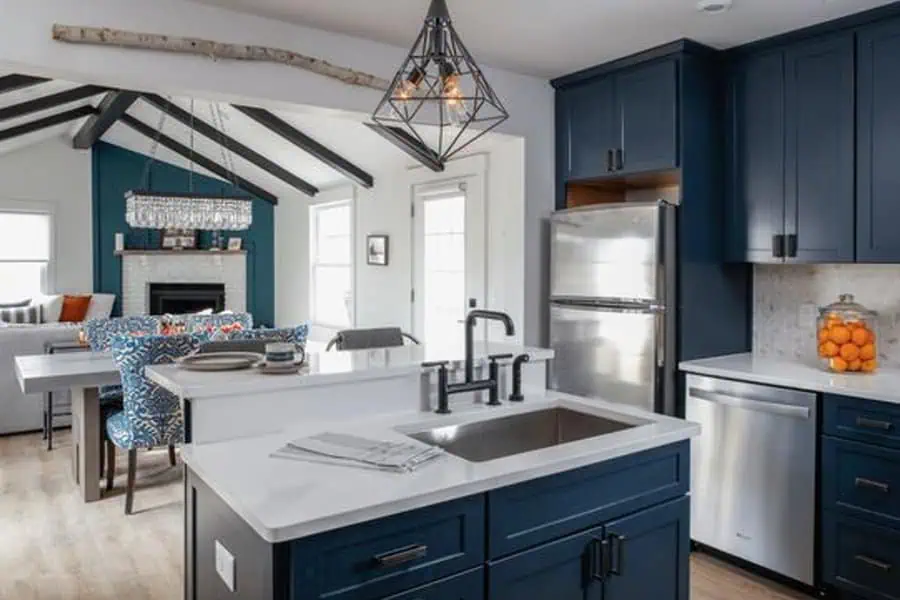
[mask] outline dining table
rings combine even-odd
[[[101,445],[103,441],[99,396],[99,386],[120,384],[120,376],[110,353],[90,352],[30,355],[17,356],[14,360],[17,379],[24,394],[38,394],[41,398],[45,393],[68,389],[71,393],[72,447],[72,471],[81,496],[84,502],[92,502],[101,499]]]

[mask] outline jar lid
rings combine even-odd
[[[841,313],[846,316],[856,316],[861,318],[878,316],[876,312],[871,310],[856,302],[855,302],[853,294],[840,294],[838,302],[833,303],[819,309],[821,314],[833,312]]]

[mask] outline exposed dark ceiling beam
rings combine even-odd
[[[139,97],[139,93],[128,91],[109,91],[98,107],[99,113],[93,116],[82,126],[73,139],[73,147],[77,149],[90,149],[104,134],[128,109]]]
[[[84,106],[66,111],[13,127],[4,130],[0,130],[0,141],[7,140],[41,130],[50,127],[72,121],[92,115],[96,113],[96,109],[91,106]]]
[[[374,180],[370,174],[295,128],[267,110],[253,107],[235,105],[235,108],[253,120],[281,136],[296,146],[365,188],[373,188]]]
[[[0,93],[9,92],[33,86],[49,81],[49,80],[45,78],[16,74],[11,74],[6,76],[0,77]]]
[[[155,94],[144,94],[143,99],[161,111],[188,127],[192,127],[197,132],[223,146],[240,157],[309,196],[314,196],[320,191],[317,187],[297,176],[281,166],[231,137],[196,116],[192,115],[175,104]]]
[[[440,172],[444,171],[444,165],[433,151],[405,131],[398,127],[381,125],[376,123],[364,123],[368,128],[381,136],[396,146],[424,166],[435,172]]]
[[[175,140],[159,132],[152,127],[126,113],[121,117],[120,121],[151,140],[158,140],[161,145],[204,168],[229,182],[235,181],[239,187],[251,194],[274,205],[278,203],[277,197],[247,180],[230,171],[209,158],[204,156]]]
[[[91,85],[88,85],[41,97],[0,109],[0,121],[8,120],[44,110],[55,108],[59,106],[78,101],[106,92],[107,88]]]

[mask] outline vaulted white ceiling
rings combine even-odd
[[[735,0],[730,11],[715,16],[696,11],[697,0],[447,0],[457,29],[474,56],[486,64],[549,78],[565,74],[682,38],[688,38],[719,48],[730,47],[890,3],[895,0]],[[194,0],[199,2],[405,47],[412,46],[430,0]]]

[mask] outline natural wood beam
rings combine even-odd
[[[189,113],[173,103],[155,94],[144,94],[143,99],[156,108],[188,127],[192,127],[198,133],[222,145],[229,151],[233,152],[240,157],[312,198],[320,191],[317,187],[265,157],[196,116]]]
[[[122,47],[134,49],[151,50],[197,55],[216,60],[226,59],[280,63],[339,80],[347,84],[373,88],[384,92],[390,87],[391,81],[363,72],[332,64],[324,60],[283,49],[254,45],[231,44],[209,40],[105,28],[53,24],[52,39],[62,42]]]
[[[15,74],[11,74],[6,76],[0,77],[0,93],[9,92],[33,86],[49,81],[49,79],[38,77],[34,77],[26,75]]]
[[[73,147],[77,149],[90,149],[116,121],[118,121],[139,96],[138,92],[122,91],[112,91],[107,93],[99,106],[99,113],[91,117],[80,129],[73,139]]]
[[[0,121],[8,120],[41,111],[46,110],[95,96],[108,91],[107,88],[91,85],[88,85],[41,97],[0,109]]]
[[[372,175],[300,131],[267,110],[253,107],[234,105],[235,108],[256,122],[281,136],[296,146],[365,188],[371,188],[375,185]]]
[[[3,130],[0,130],[0,141],[3,141],[38,131],[47,128],[69,122],[96,114],[96,109],[91,106],[83,106],[77,108]]]
[[[387,140],[424,166],[435,172],[443,172],[445,167],[437,155],[430,149],[405,131],[398,127],[381,125],[376,123],[364,123],[368,128]]]
[[[190,148],[167,136],[132,116],[126,113],[121,117],[120,121],[151,140],[158,140],[159,144],[204,168],[229,182],[235,182],[240,188],[253,195],[274,205],[278,203],[277,197],[249,181],[241,177],[207,157],[198,153]]]

